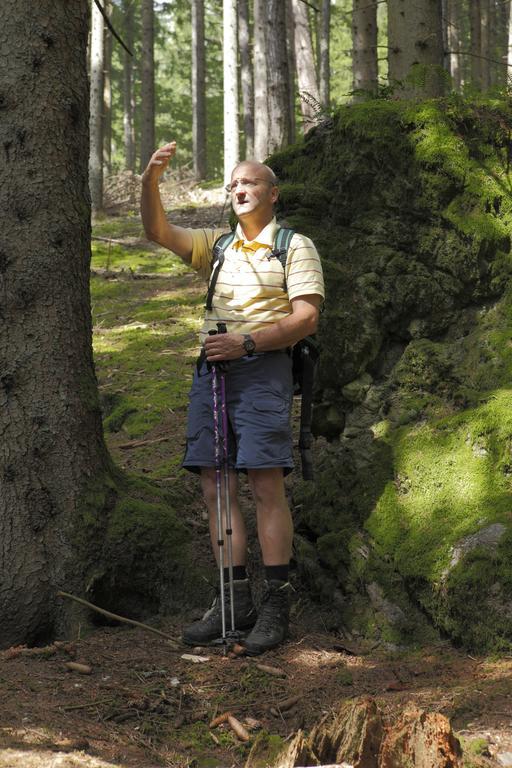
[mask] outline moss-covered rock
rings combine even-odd
[[[319,333],[323,342],[317,383],[314,431],[329,442],[318,440],[316,481],[311,487],[299,483],[294,491],[300,538],[297,555],[303,575],[312,585],[330,583],[347,597],[340,621],[382,637],[415,638],[426,614],[432,625],[462,644],[482,650],[512,645],[512,486],[512,315],[510,235],[512,228],[512,192],[509,162],[512,113],[507,104],[496,102],[467,103],[456,97],[419,104],[377,101],[341,108],[332,119],[311,132],[303,143],[274,156],[271,165],[284,182],[280,205],[288,223],[314,239],[323,257],[327,299]],[[499,525],[503,533],[490,545],[478,532]]]

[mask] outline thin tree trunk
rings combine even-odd
[[[269,152],[273,152],[282,148],[289,143],[289,123],[287,112],[289,108],[288,85],[288,62],[286,48],[286,25],[285,4],[280,0],[267,0],[268,26],[267,50],[268,72],[269,141]]]
[[[472,85],[477,88],[481,89],[483,84],[482,79],[482,65],[481,54],[482,46],[481,23],[481,0],[472,0],[469,4],[470,18],[470,30],[471,52],[471,75]]]
[[[269,154],[269,118],[268,95],[267,48],[267,33],[266,0],[254,0],[253,10],[254,14],[254,54],[253,58],[254,68],[255,128],[255,140],[254,155],[256,160],[263,162]]]
[[[480,0],[481,18],[481,48],[480,53],[481,57],[481,69],[482,87],[485,91],[489,89],[491,80],[491,70],[490,72],[491,63],[488,59],[492,58],[491,53],[490,5],[489,0]]]
[[[368,0],[353,0],[352,27],[352,38],[353,50],[352,63],[354,96],[355,100],[365,98],[365,94],[373,94],[377,93],[378,83],[377,38],[377,5],[368,3]]]
[[[228,184],[233,169],[239,160],[238,98],[237,51],[237,11],[236,0],[223,0],[223,63],[224,85],[224,182]]]
[[[462,21],[460,0],[447,0],[446,9],[447,17],[446,21],[447,35],[447,48],[451,53],[448,54],[449,58],[449,69],[453,84],[455,90],[460,92],[462,85],[462,71],[460,55],[452,52],[462,50]]]
[[[296,67],[300,100],[300,106],[303,119],[303,129],[305,134],[314,124],[320,101],[318,85],[316,75],[315,62],[307,9],[306,5],[300,0],[292,0],[294,27],[294,38]]]
[[[388,11],[389,77],[390,81],[403,83],[402,95],[407,96],[414,94],[423,97],[441,96],[444,86],[443,67],[442,0],[424,0],[412,3],[407,0],[388,0]],[[421,73],[421,77],[413,81],[407,79],[413,67]]]
[[[330,28],[331,6],[331,0],[322,0],[321,11],[321,26],[320,45],[319,68],[319,82],[320,102],[324,108],[328,108],[330,103]]]
[[[104,78],[103,101],[103,155],[104,167],[109,174],[111,171],[112,141],[112,90],[111,83],[112,61],[112,49],[113,41],[112,34],[105,24],[104,35]],[[112,16],[112,4],[109,0],[103,4],[109,20]]]
[[[104,53],[104,19],[94,1],[92,5],[90,55],[91,64],[90,79],[90,142],[89,179],[92,204],[93,213],[101,211],[103,207],[103,121],[102,117],[103,109]]]
[[[90,237],[90,201],[88,185],[88,88],[86,48],[90,3],[86,0],[40,0],[36,3],[12,3],[4,17],[0,48],[0,59],[10,64],[0,69],[0,90],[4,97],[0,134],[2,150],[2,183],[0,187],[0,229],[3,237],[0,258],[0,533],[0,648],[22,643],[48,643],[54,636],[70,637],[75,630],[68,606],[54,598],[60,588],[82,594],[86,567],[80,562],[77,533],[84,518],[99,509],[107,461],[92,354],[92,328],[89,292]],[[19,51],[31,51],[30,55],[20,56]]]
[[[296,93],[296,75],[297,71],[295,55],[295,39],[292,0],[286,0],[287,55],[288,59],[288,85],[289,107],[288,115],[289,117],[289,129],[290,143],[296,142],[296,105],[295,101]]]
[[[507,80],[507,67],[506,67],[508,55],[508,24],[510,8],[510,4],[500,3],[497,6],[493,2],[493,19],[491,22],[491,28],[495,30],[494,41],[495,58],[501,63],[494,65],[492,71],[492,80],[491,84],[501,87],[505,87]]]
[[[238,0],[238,36],[240,56],[240,69],[245,145],[245,156],[248,160],[254,156],[254,98],[253,71],[251,57],[249,11],[249,7],[248,0]]]
[[[509,18],[508,27],[508,45],[507,68],[507,84],[510,84],[512,76],[512,2],[508,11],[508,20]]]
[[[205,80],[206,73],[205,58],[204,0],[193,0],[191,5],[192,39],[192,129],[194,176],[198,181],[206,178],[207,170],[206,123],[206,103]]]
[[[125,51],[123,51],[123,104],[124,112],[123,117],[125,160],[125,168],[135,173],[136,161],[136,149],[134,119],[135,111],[135,107],[133,87],[133,58]],[[133,52],[134,30],[134,9],[133,0],[123,0],[123,4],[125,41],[128,48]]]
[[[142,0],[141,6],[142,10],[142,66],[141,89],[141,171],[145,168],[155,149],[155,107],[154,84],[154,17],[153,0]]]

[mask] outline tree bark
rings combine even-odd
[[[136,147],[134,122],[135,108],[133,88],[133,57],[123,50],[123,118],[125,161],[125,166],[127,170],[135,172],[136,162]],[[134,6],[132,0],[123,0],[124,27],[125,41],[128,48],[133,52],[134,32]]]
[[[105,24],[104,35],[104,77],[103,100],[103,163],[107,173],[111,173],[112,141],[112,89],[111,84],[112,62],[112,51],[113,41],[112,34]],[[112,17],[112,3],[108,0],[104,4],[104,8],[110,21]]]
[[[368,0],[353,0],[352,27],[352,41],[353,49],[352,64],[354,97],[355,101],[365,98],[365,94],[373,94],[377,93],[378,83],[377,38],[377,5],[368,3]],[[358,90],[364,92],[358,94]]]
[[[420,97],[434,97],[442,95],[444,82],[443,73],[443,45],[441,0],[423,0],[411,3],[406,0],[389,0],[388,5],[389,78],[391,82],[403,82],[402,96],[416,95]],[[407,77],[413,75],[411,71],[414,66],[418,77]]]
[[[94,1],[91,6],[90,76],[90,143],[89,178],[92,206],[93,213],[101,211],[103,207],[103,101],[104,79],[104,19]]]
[[[154,84],[154,17],[153,0],[142,0],[141,4],[142,14],[142,65],[141,88],[141,171],[145,168],[155,149],[155,107]]]
[[[320,102],[320,98],[316,74],[314,55],[307,9],[306,5],[300,0],[292,0],[294,28],[294,38],[295,56],[301,112],[303,120],[303,129],[305,134],[314,124]]]
[[[251,54],[251,39],[249,17],[249,7],[248,0],[238,0],[238,37],[240,56],[240,71],[243,112],[243,119],[245,142],[245,156],[248,160],[254,156],[254,96],[253,73]]]
[[[199,181],[206,178],[207,172],[206,116],[206,103],[205,80],[206,75],[205,56],[205,35],[204,0],[193,0],[191,7],[192,53],[192,119],[193,163],[195,179]]]
[[[228,184],[233,169],[239,160],[238,98],[237,49],[237,9],[236,0],[223,0],[223,64],[224,88],[224,183]]]
[[[500,87],[505,87],[507,83],[508,43],[509,18],[510,8],[510,4],[499,3],[497,6],[494,2],[492,6],[493,11],[491,23],[491,29],[495,29],[494,36],[494,43],[495,59],[501,63],[494,65],[492,70],[491,85],[497,85]]]
[[[285,40],[286,42],[285,3],[280,0],[267,0],[267,51],[268,75],[269,153],[273,152],[282,148],[289,143],[289,121],[288,116],[289,104],[288,89],[289,85],[288,74],[288,63]]]
[[[3,155],[0,215],[0,540],[0,648],[20,643],[44,642],[56,635],[65,636],[69,631],[69,607],[54,598],[59,589],[83,592],[84,568],[77,556],[78,531],[107,465],[92,354],[92,330],[89,293],[90,236],[90,199],[88,187],[88,88],[86,50],[89,10],[88,0],[40,0],[29,5],[14,2],[3,20],[0,57],[11,64],[0,69],[0,96],[3,108],[0,135]]]
[[[269,138],[269,115],[268,104],[267,39],[266,0],[254,0],[253,10],[254,16],[254,56],[253,61],[254,67],[255,129],[255,139],[254,154],[257,161],[263,162],[269,154],[268,144]]]
[[[481,0],[472,0],[469,4],[470,22],[471,62],[471,80],[474,87],[481,89],[483,84],[482,79],[482,65],[481,54],[482,46],[481,23]]]
[[[321,25],[319,67],[319,80],[320,102],[324,108],[328,108],[330,103],[330,27],[331,5],[331,0],[322,0],[321,13]]]

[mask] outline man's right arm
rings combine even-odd
[[[193,240],[191,232],[187,229],[174,225],[167,221],[161,201],[159,189],[159,180],[176,151],[176,142],[173,141],[157,150],[151,158],[142,176],[141,213],[143,225],[147,238],[169,249],[181,257],[186,263],[190,264],[192,258]]]

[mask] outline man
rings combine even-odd
[[[230,361],[226,368],[226,397],[229,422],[230,480],[235,618],[237,630],[252,630],[243,641],[247,654],[257,655],[279,644],[286,637],[288,626],[288,571],[292,548],[293,524],[285,493],[284,477],[293,467],[290,415],[292,398],[291,359],[288,351],[296,342],[316,331],[320,306],[324,295],[322,271],[316,249],[309,239],[295,233],[289,247],[285,277],[280,259],[270,257],[278,227],[272,210],[278,198],[277,178],[268,166],[248,160],[235,166],[228,189],[238,224],[232,244],[226,248],[225,259],[216,281],[211,310],[207,310],[200,337],[205,359],[195,375],[191,391],[186,453],[183,466],[200,474],[202,489],[209,515],[212,546],[218,563],[216,520],[216,485],[210,364]],[[143,222],[147,237],[174,252],[206,278],[210,276],[213,243],[225,230],[187,229],[168,223],[160,200],[158,181],[177,149],[174,141],[155,151],[143,175],[141,209]],[[247,539],[244,521],[237,502],[237,474],[246,471],[256,506],[258,534],[265,568],[266,588],[258,617],[255,612],[245,568]],[[221,605],[217,598],[202,619],[184,629],[183,642],[193,645],[204,645],[221,637]],[[226,323],[227,333],[208,335],[220,322]],[[226,568],[226,616],[231,613]]]

